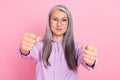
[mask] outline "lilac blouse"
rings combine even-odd
[[[36,79],[34,80],[78,80],[78,70],[75,72],[74,72],[68,68],[66,61],[64,57],[64,52],[62,46],[62,41],[57,42],[53,41],[52,42],[52,50],[51,54],[49,58],[49,63],[50,61],[51,66],[48,66],[48,68],[45,68],[43,64],[43,62],[41,58],[42,53],[43,43],[44,42],[40,41],[36,43],[32,50],[31,50],[29,55],[25,56],[21,54],[22,57],[30,59],[35,59],[36,63]],[[82,45],[81,43],[77,44],[79,43],[75,43],[76,56],[77,62],[77,66],[79,66],[81,64],[86,68],[89,70],[93,70],[93,67],[91,67],[87,66],[83,59],[82,58],[82,51],[81,49]]]

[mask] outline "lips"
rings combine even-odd
[[[60,28],[56,28],[57,31],[61,31],[63,29]]]

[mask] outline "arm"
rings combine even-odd
[[[97,57],[95,63],[91,66],[88,65],[83,59],[83,57],[81,61],[82,66],[83,66],[90,71],[93,71],[98,62],[98,61]]]
[[[83,46],[82,48],[83,58],[84,62],[85,60],[86,65],[90,67],[94,67],[96,62],[97,56],[97,48],[96,48],[92,46]]]
[[[36,34],[29,33],[25,33],[23,37],[22,36],[21,46],[20,50],[22,54],[27,56],[30,52],[36,43],[38,41],[39,41],[40,38],[35,35]]]
[[[78,44],[76,49],[77,53],[77,63],[78,61],[77,65],[78,63],[78,67],[81,63],[82,65],[83,66],[89,70],[91,70],[89,71],[93,70],[98,61],[96,57],[97,53],[97,49],[95,52],[94,49],[90,50],[88,50],[91,49],[89,45],[89,49],[87,47],[85,50],[85,46],[84,48],[81,44]],[[92,48],[93,48],[93,47],[92,46]],[[93,53],[93,51],[94,51],[94,52]]]
[[[34,54],[38,52],[37,47],[36,49],[37,45],[37,41],[38,42],[40,38],[35,35],[36,34],[29,33],[25,33],[23,37],[22,38],[20,49],[20,55],[25,58],[31,58],[37,56],[37,54]]]

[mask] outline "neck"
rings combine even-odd
[[[59,36],[53,35],[53,39],[58,42],[59,40],[60,42],[63,38],[63,36]]]

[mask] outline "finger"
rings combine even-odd
[[[94,56],[97,56],[96,52],[88,50],[84,50],[84,52],[83,53]]]
[[[87,46],[86,49],[96,52],[97,52],[97,48],[96,48],[92,46]]]
[[[34,34],[32,33],[25,33],[24,36],[29,37],[35,39],[38,37]]]
[[[33,48],[26,46],[22,45],[21,48],[21,49],[25,51],[29,51]]]
[[[91,60],[96,60],[96,56],[88,55],[87,54],[83,54],[83,57],[88,59]]]
[[[82,50],[83,52],[86,48],[86,46],[82,46]]]
[[[88,65],[92,66],[93,65],[95,61],[91,60],[88,59],[83,57],[83,59]]]
[[[26,42],[35,44],[36,42],[36,40],[29,37],[24,37],[23,36],[22,41],[26,41]]]
[[[34,44],[26,42],[27,41],[22,41],[22,45],[27,46],[33,48],[34,46]]]

